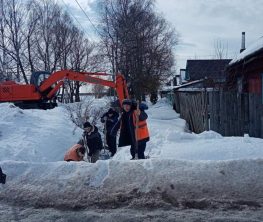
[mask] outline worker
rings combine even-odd
[[[110,152],[111,152],[111,156],[112,158],[115,154],[117,150],[116,143],[116,135],[111,135],[111,131],[114,125],[117,123],[119,115],[113,108],[110,108],[107,112],[103,114],[101,118],[101,122],[105,124],[104,130],[105,142],[108,147]]]
[[[119,146],[120,147],[131,145],[130,149],[131,159],[134,160],[136,156],[136,152],[138,155],[138,159],[145,159],[144,153],[146,148],[146,144],[149,140],[149,133],[146,121],[148,117],[144,110],[148,108],[145,104],[141,104],[139,111],[136,108],[136,103],[129,99],[124,99],[122,104],[123,111],[120,120],[116,123],[112,130],[110,134],[116,135],[118,130],[120,129]],[[136,115],[137,115],[140,122],[136,123]],[[138,131],[137,134],[137,141],[136,138],[136,127]],[[137,123],[138,129],[136,126]]]
[[[87,147],[88,153],[87,151],[88,159],[90,159],[90,162],[95,163],[99,158],[100,151],[101,151],[103,147],[102,142],[101,136],[99,132],[97,127],[89,122],[85,122],[83,125],[84,132],[83,133],[83,137],[78,143]]]
[[[3,173],[1,167],[0,168],[0,183],[5,184],[6,180],[6,174]]]
[[[83,159],[85,155],[85,147],[84,149],[83,145],[79,144],[76,144],[70,148],[67,152],[64,157],[64,160],[69,162],[70,161],[83,161]]]

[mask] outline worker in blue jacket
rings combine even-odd
[[[117,150],[116,141],[116,135],[111,135],[111,131],[114,126],[118,121],[119,114],[112,108],[110,108],[107,112],[103,114],[101,118],[101,122],[105,124],[104,131],[106,138],[106,142],[110,152],[111,152],[111,156],[114,156]]]

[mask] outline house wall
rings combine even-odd
[[[235,88],[238,92],[249,93],[254,93],[258,94],[262,93],[262,83],[263,65],[262,61],[263,57],[263,52],[262,52],[258,54],[253,56],[254,57],[249,58],[244,61],[243,60],[236,64],[230,65],[227,70],[228,75],[227,77],[227,81],[226,88],[231,90],[235,90]],[[242,89],[242,91],[239,90]]]
[[[248,92],[251,93],[261,94],[262,92],[262,74],[260,73],[256,74],[255,74],[248,77]],[[263,69],[262,72],[263,74]]]

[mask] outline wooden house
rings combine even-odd
[[[209,81],[205,81],[209,84],[207,87],[213,87],[222,85],[226,80],[226,73],[225,71],[227,66],[231,60],[229,59],[211,59],[209,60],[187,60],[187,62],[185,72],[185,79],[191,82],[192,81],[200,80],[201,79],[205,79]]]
[[[226,86],[228,90],[235,90],[241,93],[251,93],[262,94],[263,86],[262,88],[263,81],[262,83],[263,75],[263,37],[259,39],[246,49],[239,54],[236,58],[231,61],[227,68],[227,73],[228,73]]]

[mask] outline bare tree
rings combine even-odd
[[[7,60],[6,45],[6,41],[5,32],[6,24],[4,18],[4,1],[2,0],[0,0],[0,53],[1,51],[0,58],[0,81],[1,81],[7,78]]]
[[[51,72],[62,69],[71,69],[77,71],[95,71],[100,70],[101,64],[105,64],[104,59],[104,55],[100,53],[101,48],[96,47],[94,43],[90,42],[83,32],[74,24],[72,18],[53,0],[0,0],[0,80],[11,79],[28,83],[27,75],[29,77],[32,71],[43,70]],[[69,102],[80,101],[80,97],[79,93],[82,83],[75,81],[66,81],[62,90],[68,95]]]
[[[67,111],[67,113],[71,121],[78,127],[82,128],[84,122],[89,121],[90,117],[90,112],[91,114],[93,100],[89,100],[84,103],[85,102],[80,102],[73,105],[69,105],[71,104],[65,106]]]
[[[26,38],[27,56],[28,65],[31,72],[32,72],[39,69],[38,64],[39,64],[37,60],[36,47],[37,39],[36,35],[38,26],[38,22],[40,19],[39,15],[37,12],[37,6],[35,2],[33,1],[29,1],[27,5],[27,9],[29,14],[28,16],[27,25],[27,31],[25,31]]]
[[[37,66],[41,66],[41,70],[53,71],[59,56],[59,52],[57,42],[57,33],[56,26],[60,19],[61,13],[62,13],[60,7],[52,1],[44,0],[42,1],[35,1],[37,14],[35,15],[39,18],[36,36],[37,54],[37,58],[41,63]]]
[[[24,64],[24,57],[25,49],[24,44],[26,40],[24,36],[25,23],[27,16],[27,12],[23,6],[22,2],[19,0],[13,0],[9,1],[6,1],[5,4],[6,9],[3,17],[5,21],[6,28],[6,32],[4,35],[6,38],[8,43],[4,45],[1,45],[2,50],[15,62],[15,80],[20,81],[22,75],[24,82],[28,83],[26,72]]]
[[[67,60],[67,67],[63,67],[72,69],[76,71],[83,71],[87,70],[92,71],[93,68],[91,64],[93,63],[91,61],[93,56],[92,54],[94,47],[94,46],[86,37],[85,39],[84,33],[78,30],[73,29],[72,32],[74,36],[74,38],[72,38],[72,43],[71,48],[66,57],[65,60]],[[80,87],[85,84],[78,81],[71,81],[67,83],[69,84],[68,85],[70,93],[74,96],[71,96],[71,100],[78,102],[80,101]]]
[[[89,99],[89,100],[84,101],[73,104],[68,104],[65,106],[66,108],[69,119],[74,123],[76,127],[83,128],[83,126],[84,122],[88,121],[92,123],[93,124],[97,124],[99,121],[102,115],[106,110],[109,105],[108,103],[106,106],[107,107],[101,108],[102,107],[93,106],[93,99]]]
[[[105,87],[101,85],[94,85],[93,88],[93,92],[95,96],[95,98],[100,98],[104,95],[102,94],[105,93]]]
[[[105,53],[108,57],[113,67],[113,72],[119,71],[124,74],[130,86],[130,92],[139,100],[143,100],[146,93],[156,92],[162,81],[164,81],[172,72],[172,68],[174,65],[174,60],[173,49],[177,42],[175,31],[171,27],[166,20],[155,12],[154,1],[146,0],[100,0],[100,13],[102,22],[100,29],[102,43],[105,47]]]
[[[228,56],[228,43],[225,43],[221,40],[223,39],[216,39],[214,42],[214,50],[215,58],[218,59],[226,59]]]

